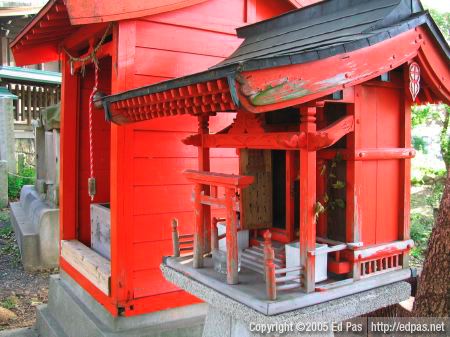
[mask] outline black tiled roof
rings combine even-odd
[[[245,39],[238,49],[228,58],[212,68],[218,68],[233,64],[242,64],[246,70],[262,68],[280,65],[302,63],[362,48],[392,37],[413,27],[428,22],[430,17],[417,0],[329,0],[258,23],[238,29],[238,36]],[[435,31],[440,38],[443,51],[449,56],[448,46],[439,31]]]

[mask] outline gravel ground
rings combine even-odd
[[[47,302],[48,294],[48,281],[49,275],[54,273],[54,271],[33,272],[26,272],[23,268],[20,262],[20,255],[10,223],[8,209],[4,209],[0,211],[0,330],[32,326],[35,322],[35,307],[40,304]],[[4,317],[9,315],[9,320]]]

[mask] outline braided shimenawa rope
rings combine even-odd
[[[90,165],[90,176],[88,182],[88,191],[92,201],[96,193],[96,184],[94,174],[94,150],[93,145],[94,147],[93,140],[93,102],[94,96],[98,89],[98,72],[99,68],[98,63],[94,58],[93,66],[94,64],[94,85],[91,93],[89,99],[89,143]]]
[[[84,71],[85,63],[91,61],[94,63],[98,62],[97,61],[97,57],[96,56],[97,52],[103,44],[105,41],[112,27],[113,23],[111,22],[106,29],[102,37],[96,46],[92,48],[92,50],[86,55],[82,57],[76,57],[72,55],[63,47],[62,49],[67,56],[69,57],[69,61],[71,66],[71,70],[72,72],[74,62],[80,62],[81,64],[81,72],[84,76]]]

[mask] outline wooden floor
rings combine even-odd
[[[262,275],[245,268],[241,268],[239,275],[239,284],[235,285],[228,285],[226,282],[226,275],[217,273],[213,268],[212,262],[212,258],[205,258],[204,263],[204,268],[198,269],[193,269],[191,258],[177,258],[169,257],[163,262],[168,266],[215,290],[252,308],[266,315],[275,315],[317,304],[371,289],[403,280],[408,278],[412,275],[410,269],[397,270],[365,279],[350,283],[342,282],[339,287],[332,288],[328,290],[306,294],[298,290],[287,291],[279,293],[276,301],[271,301],[267,300],[264,281]],[[326,282],[320,284],[326,285]]]

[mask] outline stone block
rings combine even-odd
[[[8,166],[6,161],[4,160],[0,160],[0,208],[5,208],[8,204]]]
[[[52,207],[43,200],[33,185],[27,185],[22,188],[19,202],[11,203],[11,220],[21,254],[22,264],[27,271],[56,268],[59,263],[59,209]]]
[[[0,160],[4,160],[7,161],[8,169],[7,167],[8,172],[17,173],[16,163],[15,156],[15,141],[14,130],[13,107],[12,102],[14,101],[10,98],[0,98]]]

